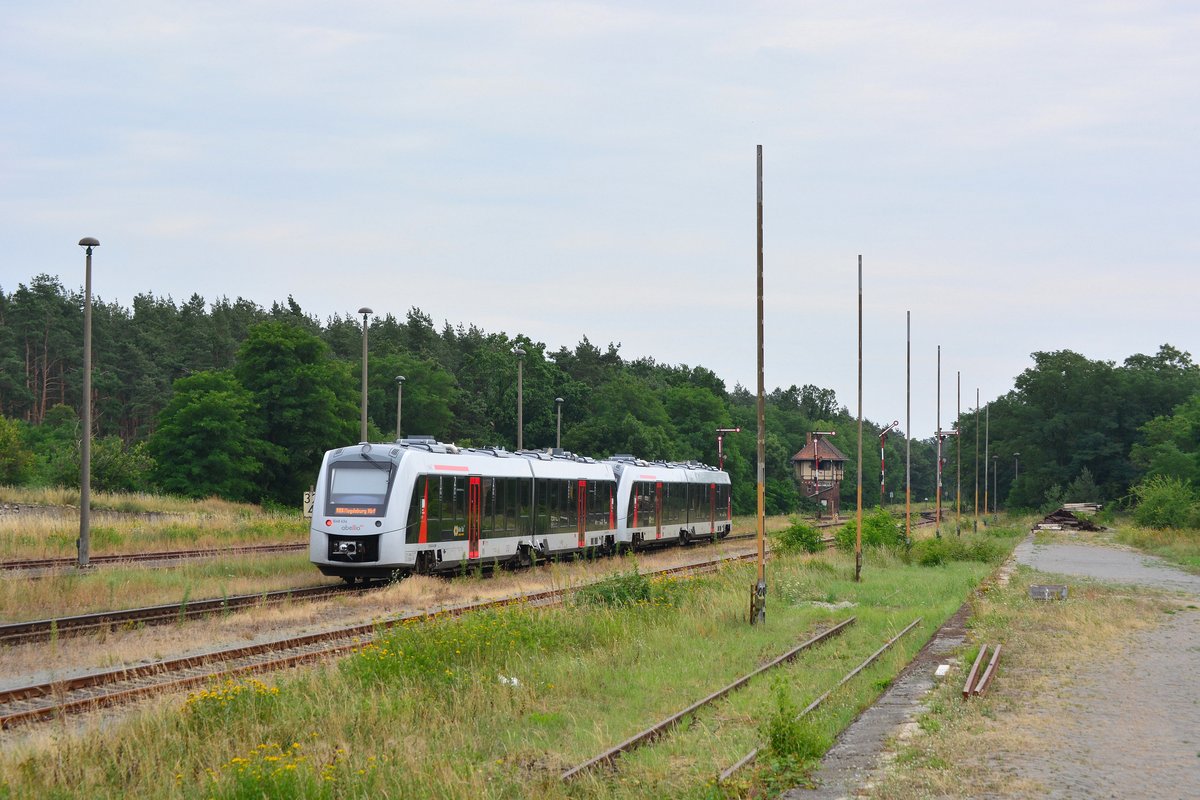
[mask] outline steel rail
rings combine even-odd
[[[424,621],[518,603],[549,605],[558,603],[585,585],[409,613],[372,623],[180,658],[129,668],[91,673],[75,677],[0,691],[0,729],[125,702],[161,692],[186,688],[218,679],[255,672],[265,672],[344,654],[373,640],[378,633],[413,620]],[[711,572],[726,564],[755,558],[753,552],[646,572],[647,576]],[[192,673],[179,677],[173,674],[180,672]]]
[[[911,623],[840,680],[837,684],[817,698],[800,712],[795,719],[798,721],[813,711],[835,691],[847,683],[872,664],[897,641],[920,623],[924,617],[919,617]],[[739,770],[754,761],[760,753],[761,748],[754,748],[737,762],[722,772],[717,779],[719,784],[725,781]]]
[[[257,605],[268,605],[294,600],[317,600],[347,591],[359,591],[376,586],[372,584],[333,584],[187,601],[181,603],[113,610],[19,622],[0,624],[0,644],[17,644],[47,641],[59,636],[73,636],[122,624],[160,625],[222,613]],[[722,542],[756,538],[754,533],[728,535]],[[835,546],[835,537],[823,537],[820,542],[829,550]],[[177,551],[167,556],[180,559],[180,553],[197,554],[213,554],[206,551]],[[113,556],[92,557],[93,562]],[[837,523],[827,523],[817,527],[830,527]],[[0,569],[5,565],[19,562],[0,562]],[[705,543],[708,539],[696,539],[696,543]],[[230,553],[235,551],[222,550],[213,552]]]
[[[114,610],[20,622],[0,624],[0,644],[13,644],[46,641],[59,636],[74,636],[118,625],[161,625],[258,606],[274,605],[293,600],[313,601],[350,591],[360,591],[374,587],[369,584],[350,585],[339,583],[293,588],[217,598],[191,600],[178,603]]]
[[[562,781],[566,782],[591,769],[602,764],[611,764],[617,757],[657,738],[686,718],[705,706],[740,688],[757,676],[775,667],[793,660],[802,652],[842,632],[857,621],[855,616],[850,618],[818,634],[737,680],[620,743],[589,760],[578,765],[560,775]]]
[[[218,614],[258,605],[271,605],[294,600],[314,601],[345,592],[377,588],[383,584],[330,584],[224,597],[186,601],[181,603],[113,610],[19,622],[0,624],[0,644],[16,644],[46,641],[59,636],[75,636],[117,625],[137,624],[146,625],[161,625]],[[753,538],[753,535],[738,535],[723,540]]]
[[[89,560],[91,566],[185,560],[190,559],[263,553],[282,553],[303,551],[309,548],[309,542],[282,543],[236,546],[224,548],[204,548],[169,551],[154,551],[135,553],[92,555]],[[74,557],[55,557],[39,559],[13,559],[0,561],[0,571],[21,571],[75,567],[77,562]],[[756,537],[754,533],[730,534],[718,542]],[[820,529],[834,527],[843,523],[829,521],[816,523],[813,527]],[[706,535],[699,535],[692,541],[702,543],[712,540]],[[828,545],[833,541],[831,537],[826,537],[821,541]],[[929,524],[932,520],[923,520],[918,524]]]
[[[291,543],[236,546],[223,548],[205,548],[171,551],[157,551],[123,554],[94,555],[88,560],[91,565],[163,561],[231,555],[243,555],[247,554],[295,552],[308,550],[309,542],[295,542]],[[77,562],[73,556],[41,559],[25,559],[0,561],[0,571],[15,571],[69,567],[75,566]]]

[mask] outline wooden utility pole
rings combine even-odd
[[[756,519],[758,563],[751,624],[765,623],[766,582],[765,577],[765,406],[763,300],[763,167],[762,145],[757,145],[757,392],[757,514]]]
[[[862,485],[863,467],[863,426],[862,353],[862,258],[861,253],[858,257],[858,442],[857,465],[857,492],[855,582],[861,581],[862,559],[862,535],[863,513]]]
[[[906,311],[906,421],[905,425],[906,441],[905,518],[905,543],[907,547],[911,542],[911,311]]]
[[[975,488],[974,513],[973,530],[978,532],[979,516],[979,412],[980,408],[979,395],[979,389],[977,386],[977,391],[975,415]]]
[[[956,441],[956,536],[961,536],[961,435],[957,435]],[[961,434],[961,371],[956,371],[956,431]]]
[[[936,426],[937,446],[935,518],[935,538],[941,538],[941,528],[942,468],[942,444],[943,438],[940,423],[940,387],[941,359],[940,344],[937,348],[936,415]]]

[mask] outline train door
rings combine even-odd
[[[578,547],[581,548],[585,547],[586,541],[587,501],[587,480],[579,480],[577,484],[577,521]]]
[[[710,484],[709,488],[710,502],[710,534],[715,534],[716,530],[715,526],[716,516],[716,484]]]
[[[662,497],[663,485],[661,481],[656,483],[656,503],[655,507],[656,539],[661,539],[662,535]]]
[[[480,540],[482,509],[482,502],[481,479],[477,477],[469,477],[467,511],[468,559],[477,559],[480,555]]]

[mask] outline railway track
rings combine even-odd
[[[597,756],[566,771],[559,778],[565,783],[595,767],[613,764],[618,756],[652,741],[701,709],[749,683],[755,677],[775,667],[788,663],[805,651],[839,634],[856,622],[857,617],[851,617],[818,634],[730,684],[698,701]]]
[[[295,588],[218,598],[186,601],[177,603],[21,622],[0,624],[0,644],[17,644],[45,641],[62,636],[79,636],[99,630],[146,625],[164,625],[213,615],[224,614],[250,607],[264,607],[294,601],[314,601],[349,592],[362,591],[370,586],[365,584],[348,585],[339,583]]]
[[[193,559],[254,554],[275,554],[301,552],[309,548],[308,542],[295,542],[291,543],[250,545],[221,548],[205,548],[135,553],[92,555],[89,560],[92,566],[106,566],[115,564],[138,563],[173,562]],[[0,572],[7,571],[13,572],[70,568],[76,566],[76,559],[71,556],[37,559],[14,559],[0,561]],[[843,523],[825,520],[814,523],[813,527],[820,529],[836,527]],[[932,524],[932,512],[922,512],[918,525]],[[755,538],[756,533],[732,534],[725,540]]]
[[[198,600],[192,600],[176,603],[0,624],[0,644],[16,644],[42,642],[59,637],[84,635],[92,632],[120,627],[164,625],[210,616],[230,613],[241,609],[300,601],[317,601],[348,592],[368,590],[381,587],[383,583],[357,584],[330,584]],[[757,534],[738,534],[727,537],[722,541],[754,539]],[[833,539],[827,539],[827,546],[832,546]]]
[[[252,554],[270,554],[300,552],[307,550],[309,546],[308,542],[277,544],[248,545],[223,548],[209,548],[91,556],[89,560],[92,565],[99,566],[126,563],[138,563],[185,560],[189,559]],[[70,557],[58,557],[42,559],[24,559],[0,561],[0,571],[20,571],[74,567],[77,559]]]
[[[96,631],[121,627],[163,625],[227,613],[251,607],[275,605],[287,602],[323,600],[338,594],[369,589],[379,584],[329,584],[175,603],[0,624],[0,644],[17,644],[47,641],[58,637],[82,635]],[[177,551],[167,557],[180,558],[179,553],[211,555],[245,553],[247,549]],[[756,533],[731,534],[721,541],[751,540],[756,538]],[[835,545],[834,537],[824,537],[821,542],[829,549]],[[841,523],[825,522],[814,526],[820,528],[832,527]],[[300,546],[283,545],[285,553]],[[932,519],[922,519],[918,525],[932,524]],[[119,560],[127,557],[107,556],[101,558]],[[19,562],[0,562],[0,569],[5,565]],[[249,552],[265,552],[256,548]]]
[[[373,640],[380,631],[389,629],[410,620],[426,620],[437,616],[458,615],[519,602],[540,605],[558,604],[575,589],[557,589],[548,591],[401,615],[383,621],[170,660],[124,669],[94,672],[66,679],[0,690],[0,729],[129,702],[162,692],[182,690],[224,679],[287,668],[347,654]],[[701,574],[714,571],[723,565],[756,558],[756,553],[745,553],[645,573],[649,575]]]

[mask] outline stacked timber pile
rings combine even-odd
[[[1033,527],[1034,531],[1045,530],[1067,530],[1100,531],[1107,529],[1094,523],[1088,519],[1076,517],[1072,511],[1064,507],[1048,515]]]

